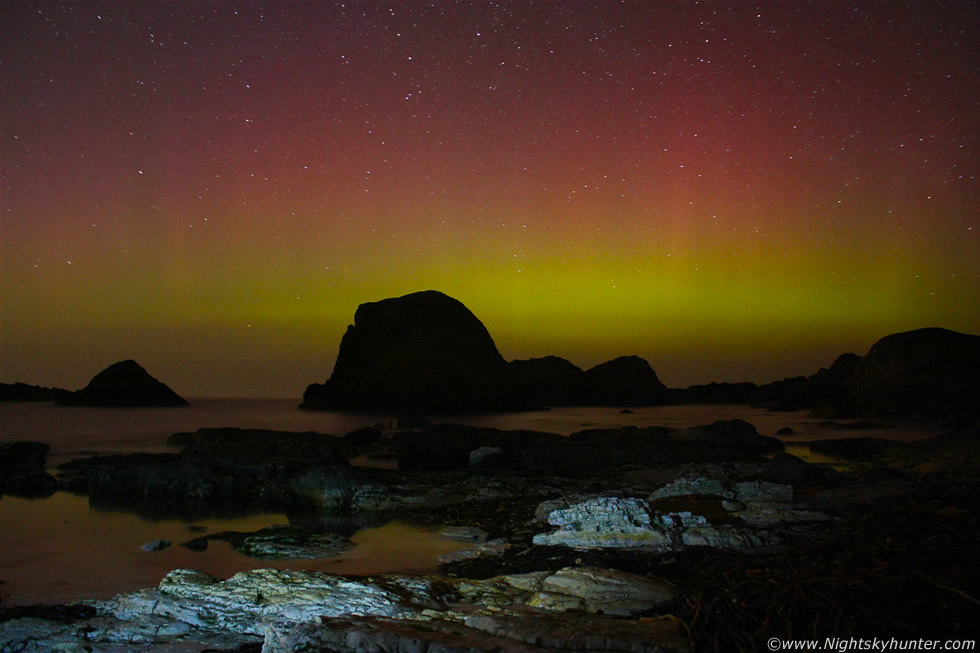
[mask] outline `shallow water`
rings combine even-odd
[[[438,555],[464,547],[429,530],[398,523],[358,530],[351,536],[356,546],[344,555],[324,560],[263,561],[246,557],[220,541],[210,541],[207,552],[194,552],[178,545],[203,534],[227,530],[250,531],[291,522],[285,513],[265,513],[214,517],[195,521],[142,519],[133,513],[91,508],[86,498],[59,492],[49,498],[36,500],[3,497],[0,501],[0,596],[3,605],[64,602],[84,598],[107,598],[117,593],[155,585],[171,568],[195,568],[222,578],[256,567],[303,568],[346,574],[421,573],[436,572]],[[95,454],[175,451],[166,441],[169,434],[206,427],[263,428],[290,431],[313,431],[341,435],[363,426],[390,423],[393,416],[299,411],[293,400],[198,399],[188,408],[111,409],[67,407],[33,403],[0,403],[0,437],[3,441],[38,440],[52,445],[48,465],[53,468],[65,460]],[[783,438],[789,452],[814,462],[841,462],[811,455],[805,442],[816,439],[870,436],[910,441],[938,435],[939,425],[931,422],[901,422],[895,428],[854,431],[828,428],[804,413],[771,413],[745,406],[670,406],[633,409],[632,414],[608,407],[561,408],[553,410],[464,417],[429,417],[434,422],[446,421],[506,429],[526,429],[566,434],[590,428],[609,428],[629,425],[683,427],[737,418],[751,422],[761,434],[773,436],[783,427],[792,427],[797,434]],[[161,552],[142,552],[143,542],[168,539],[175,544]]]
[[[199,520],[192,523],[179,520],[148,521],[126,512],[92,510],[87,498],[59,492],[47,499],[35,500],[5,497],[0,501],[0,571],[0,600],[4,606],[38,603],[61,603],[86,598],[109,598],[117,593],[155,586],[168,571],[177,568],[195,568],[223,579],[244,570],[262,567],[317,570],[332,573],[358,575],[385,573],[435,573],[439,555],[463,548],[466,544],[440,536],[437,532],[398,522],[358,530],[351,537],[355,547],[342,555],[329,559],[270,561],[254,559],[237,552],[226,541],[210,540],[206,551],[196,552],[179,545],[196,537],[225,530],[254,531],[268,526],[290,524],[284,513],[262,513],[239,517]],[[144,552],[140,545],[165,538],[173,544],[160,552]]]

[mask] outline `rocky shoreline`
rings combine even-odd
[[[74,606],[0,607],[0,651],[282,651],[305,650],[362,651],[594,650],[669,651],[755,649],[771,637],[965,636],[972,629],[980,583],[977,507],[978,429],[964,423],[931,440],[907,445],[865,443],[846,453],[861,461],[844,472],[804,463],[739,419],[689,429],[635,428],[584,431],[570,436],[445,425],[406,429],[362,429],[346,436],[212,429],[173,436],[184,448],[180,454],[97,457],[66,463],[57,478],[38,480],[38,488],[58,487],[87,494],[94,505],[113,504],[142,513],[194,514],[226,502],[245,507],[315,508],[320,514],[380,522],[395,516],[435,527],[471,545],[440,560],[441,575],[353,577],[263,568],[262,560],[333,555],[349,546],[343,533],[293,528],[203,535],[177,545],[205,547],[210,539],[223,539],[255,558],[257,568],[222,580],[188,569],[173,570],[152,588]],[[3,445],[4,486],[24,490],[24,479],[37,478],[40,447]],[[400,462],[401,470],[352,467],[347,459],[382,454]]]

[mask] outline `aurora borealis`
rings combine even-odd
[[[813,372],[847,350],[862,354],[883,335],[931,325],[977,334],[980,326],[980,262],[976,141],[980,125],[980,37],[976,2],[370,2],[34,2],[2,0],[0,380],[77,388],[110,363],[132,357],[183,396],[300,396],[305,385],[328,378],[343,333],[358,304],[430,288],[458,298],[484,322],[506,359],[558,354],[584,368],[626,353],[645,357],[668,386],[743,380],[761,382]]]

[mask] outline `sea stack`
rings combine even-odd
[[[94,377],[85,388],[72,393],[58,402],[59,405],[122,407],[187,406],[188,402],[163,383],[151,376],[146,370],[133,360],[126,360],[111,365]]]
[[[514,410],[527,407],[517,391],[514,376],[485,327],[475,315],[459,301],[440,292],[429,290],[360,305],[342,340],[333,373],[325,383],[309,385],[300,408],[309,409],[423,413],[428,412],[446,412],[455,413]]]

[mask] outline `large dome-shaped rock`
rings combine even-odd
[[[669,394],[668,389],[658,378],[655,372],[646,360],[637,356],[623,356],[598,365],[586,371],[585,376],[587,388],[588,402],[595,405],[658,405],[666,402]]]
[[[847,395],[847,409],[855,413],[945,415],[977,413],[977,399],[980,395],[980,337],[939,328],[925,328],[884,337],[872,346],[868,353],[855,366],[845,384]]]
[[[468,412],[511,410],[527,407],[527,401],[520,397],[512,374],[484,325],[460,302],[438,291],[425,291],[360,305],[342,340],[332,376],[325,384],[312,384],[305,392],[301,408],[376,411],[423,411]]]
[[[95,376],[86,387],[57,402],[62,405],[131,407],[146,406],[188,406],[188,402],[177,394],[166,385],[150,375],[146,370],[133,360],[125,360],[112,365]]]

